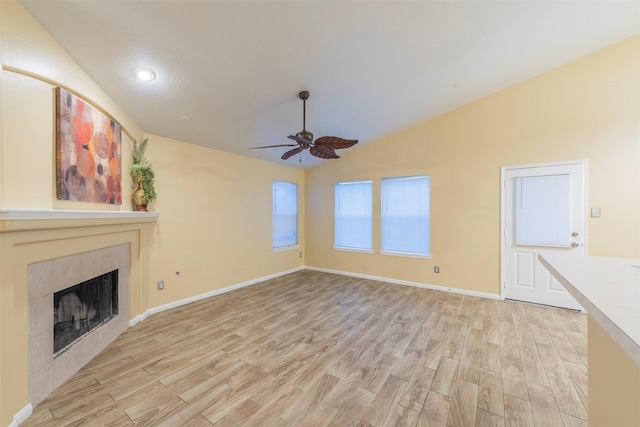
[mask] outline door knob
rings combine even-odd
[[[580,245],[576,242],[572,242],[571,245],[571,247],[575,248],[579,246]]]

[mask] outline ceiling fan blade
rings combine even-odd
[[[333,149],[339,149],[348,148],[358,143],[358,140],[349,140],[333,136],[324,136],[316,139],[314,144],[317,146],[321,146],[326,147]]]
[[[278,145],[262,146],[254,147],[250,147],[250,149],[260,149],[264,148],[283,147],[291,147],[299,145],[297,144],[280,144]]]
[[[308,140],[295,135],[289,135],[288,138],[298,142],[299,143],[303,144],[307,144],[311,142],[311,141]]]
[[[327,159],[335,159],[340,158],[335,152],[333,149],[324,147],[320,148],[316,146],[312,146],[310,150],[310,153],[315,156],[320,158]]]
[[[304,148],[300,147],[293,149],[286,152],[281,156],[281,159],[286,160],[292,156],[304,150]]]

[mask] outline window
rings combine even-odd
[[[336,183],[335,188],[335,221],[334,230],[335,234],[334,247],[341,249],[348,249],[372,251],[372,181],[364,181],[362,182],[352,182]]]
[[[298,211],[297,192],[298,191],[296,183],[277,181],[273,181],[273,185],[272,189],[273,195],[273,248],[278,249],[297,246],[298,242],[297,237]]]
[[[430,176],[413,176],[411,177],[387,178],[381,181],[381,253],[425,257],[430,256]]]
[[[517,245],[552,246],[571,246],[571,237],[570,174],[562,175],[533,176],[516,178],[514,215],[515,219],[515,240]]]

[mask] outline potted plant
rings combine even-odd
[[[155,175],[152,166],[144,156],[148,141],[146,137],[140,144],[134,139],[133,150],[133,163],[129,169],[133,182],[134,188],[137,188],[132,195],[133,206],[135,211],[147,211],[147,207],[149,203],[156,199],[157,195],[155,189]]]

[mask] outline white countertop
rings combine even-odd
[[[560,254],[546,253],[539,253],[538,258],[557,280],[563,284],[569,293],[585,308],[587,312],[621,347],[636,363],[640,366],[640,259],[630,259],[600,257],[566,258]]]

